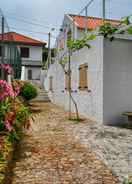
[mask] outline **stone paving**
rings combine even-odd
[[[118,127],[105,126],[105,125],[95,122],[88,122],[88,119],[86,124],[79,124],[75,128],[75,126],[71,124],[67,131],[69,132],[70,131],[73,137],[79,142],[84,145],[91,150],[96,153],[97,158],[103,160],[103,161],[113,172],[119,179],[121,184],[122,184],[124,180],[130,177],[131,179],[132,175],[132,130],[124,128]]]
[[[25,135],[21,141],[19,150],[20,154],[13,171],[13,177],[12,184],[117,184],[118,182],[115,176],[113,176],[111,171],[103,164],[89,148],[86,148],[77,141],[74,138],[71,133],[72,131],[68,133],[68,128],[72,123],[72,129],[74,129],[74,126],[79,126],[73,122],[67,120],[67,114],[61,109],[54,105],[50,103],[41,103],[33,102],[36,106],[41,107],[41,112],[37,113],[34,117],[35,121],[32,121],[30,129],[25,131]]]

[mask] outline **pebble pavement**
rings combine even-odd
[[[96,157],[96,154],[87,147],[80,143],[74,136],[79,135],[77,128],[79,128],[80,124],[73,122],[67,120],[67,114],[60,108],[50,103],[41,103],[33,102],[35,106],[41,107],[41,112],[34,115],[35,121],[31,121],[31,126],[29,130],[25,130],[25,134],[22,141],[21,141],[19,150],[20,154],[16,162],[15,166],[13,170],[13,175],[12,184],[117,184],[118,182],[117,178],[113,175],[111,171],[101,160]],[[85,122],[81,126],[85,126]]]

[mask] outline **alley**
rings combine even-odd
[[[35,108],[41,107],[41,111],[34,114],[35,121],[32,121],[30,129],[25,131],[24,137],[20,144],[20,150],[19,148],[20,155],[18,160],[16,160],[16,164],[13,171],[13,179],[12,184],[114,184],[118,183],[112,175],[111,171],[100,161],[96,159],[96,157],[93,153],[78,142],[75,141],[74,137],[67,131],[67,127],[72,123],[74,129],[74,126],[78,126],[78,124],[67,120],[67,114],[63,110],[56,106],[50,103],[42,103],[33,102],[34,109]]]

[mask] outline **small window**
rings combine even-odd
[[[53,77],[51,75],[49,78],[49,90],[52,91],[53,91]]]
[[[82,90],[88,89],[88,72],[87,74],[88,70],[88,65],[86,64],[82,64],[81,66],[80,64],[79,71],[79,89]]]
[[[67,41],[70,41],[72,38],[72,31],[70,29],[67,34]]]
[[[32,70],[28,70],[28,80],[32,80]]]
[[[2,55],[2,46],[0,46],[0,58]]]
[[[66,74],[65,72],[65,90],[69,91],[70,88],[71,90],[71,82],[69,78],[70,77],[67,72]]]
[[[21,47],[20,49],[20,53],[21,57],[25,58],[29,58],[29,48],[25,47]]]

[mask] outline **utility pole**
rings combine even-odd
[[[2,47],[2,52],[1,63],[4,64],[4,58],[5,52],[4,39],[4,17],[2,15],[2,45],[1,49]],[[4,78],[4,72],[2,68],[1,70],[1,76],[3,80]]]
[[[2,15],[2,63],[4,63],[4,17]]]
[[[85,10],[85,33],[87,33],[88,29],[88,7],[86,5]]]
[[[71,119],[71,52],[69,48],[68,55],[69,53],[68,66],[68,85],[69,99],[69,119]]]
[[[48,36],[48,68],[50,66],[51,62],[51,50],[50,46],[51,38],[51,33],[49,31]]]
[[[102,8],[103,12],[102,11],[103,15],[103,21],[105,21],[106,17],[106,10],[105,12],[106,8],[106,0],[102,0],[103,6],[102,4]]]

